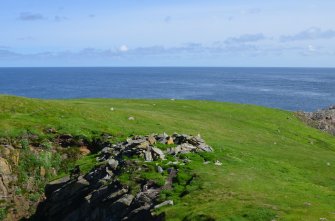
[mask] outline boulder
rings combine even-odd
[[[157,158],[157,155],[160,159],[164,160],[165,158],[165,156],[162,150],[158,148],[154,147],[151,148],[153,156]]]
[[[212,148],[204,143],[201,144],[197,147],[202,151],[207,152],[211,152],[214,150]]]
[[[139,139],[133,139],[129,138],[131,139],[127,139],[127,144],[126,142],[125,148],[131,148],[138,147],[142,145],[143,148],[145,148],[149,145],[148,141],[145,140],[147,139],[142,138],[144,139],[137,138]]]
[[[192,145],[187,143],[184,143],[180,145],[175,148],[179,148],[181,150],[178,152],[183,153],[188,153],[194,151],[196,151],[197,148],[196,147]]]
[[[104,202],[111,201],[112,201],[119,198],[123,195],[127,193],[129,190],[125,188],[124,189],[123,187],[119,189],[118,187],[114,192],[111,193],[106,197],[107,196],[103,196],[104,199],[103,200]]]
[[[157,141],[163,144],[166,144],[167,140],[168,136],[169,137],[165,132],[162,134],[156,135],[156,137],[155,137]]]
[[[166,144],[170,145],[174,144],[174,141],[172,137],[169,137],[167,140]]]
[[[176,155],[181,152],[181,146],[180,145],[172,148],[168,148],[167,151],[168,153],[172,155]]]
[[[85,156],[91,153],[91,152],[88,148],[87,146],[81,146],[79,149],[79,150],[81,154],[81,155]]]
[[[140,143],[135,147],[142,149],[146,149],[145,150],[149,147],[150,143],[148,141],[144,141]]]
[[[204,143],[204,140],[197,136],[192,136],[194,137],[189,137],[187,140],[187,142],[195,146],[197,146]]]
[[[144,154],[145,158],[145,162],[146,161],[150,162],[153,161],[152,155],[150,151],[145,151],[145,156]]]
[[[147,139],[147,141],[148,141],[150,145],[155,145],[156,143],[156,139],[153,135],[149,135]]]
[[[162,167],[158,166],[157,167],[157,172],[159,173],[163,173],[164,171]]]
[[[130,194],[124,194],[126,195],[122,195],[124,196],[115,202],[115,203],[119,203],[125,206],[130,206],[134,198],[134,196]]]
[[[119,164],[119,162],[117,160],[113,159],[109,159],[108,162],[108,164],[112,170],[116,170]]]

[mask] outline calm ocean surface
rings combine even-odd
[[[302,110],[309,111],[335,104],[335,69],[305,68],[0,68],[0,93],[38,98],[164,98],[210,100],[254,104],[290,110]]]

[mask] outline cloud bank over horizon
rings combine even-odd
[[[0,37],[0,66],[6,67],[13,66],[150,66],[281,66],[286,67],[297,66],[333,67],[335,55],[335,15],[331,9],[335,7],[335,2],[328,0],[321,2],[308,0],[301,3],[285,1],[279,2],[270,1],[266,2],[256,1],[250,3],[240,0],[232,2],[186,0],[181,3],[175,0],[169,2],[148,0],[140,3],[133,1],[122,2],[116,1],[99,1],[95,2],[74,0],[70,2],[62,0],[53,3],[37,0],[32,3],[4,0],[2,7],[3,13],[0,14],[0,24],[4,32]]]

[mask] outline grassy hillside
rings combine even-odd
[[[200,220],[205,217],[220,220],[316,220],[323,218],[335,221],[335,138],[305,125],[290,112],[249,105],[200,101],[93,99],[67,100],[43,100],[4,96],[0,96],[0,137],[15,137],[27,131],[40,135],[45,128],[55,128],[61,133],[67,133],[89,137],[94,133],[107,132],[121,139],[132,134],[145,134],[166,132],[170,134],[174,132],[192,134],[200,134],[215,150],[211,157],[222,162],[222,167],[200,162],[193,163],[191,168],[196,175],[199,188],[180,198],[174,206],[163,208],[169,220]],[[127,120],[131,115],[136,120]]]

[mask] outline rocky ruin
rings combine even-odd
[[[97,155],[97,165],[86,174],[80,174],[79,168],[72,170],[71,176],[55,181],[47,185],[45,189],[45,194],[46,200],[39,204],[36,213],[30,220],[60,221],[63,220],[69,220],[73,221],[80,220],[96,220],[100,221],[115,220],[164,220],[164,213],[155,213],[156,209],[161,207],[173,205],[173,200],[160,201],[159,196],[161,190],[172,189],[174,178],[178,173],[178,169],[174,166],[177,164],[184,165],[192,162],[178,157],[184,154],[213,151],[200,136],[194,136],[178,134],[174,134],[170,136],[164,133],[159,135],[137,136],[130,138],[123,142],[105,147]],[[164,177],[165,183],[161,185],[154,180],[139,178],[133,181],[140,187],[138,189],[123,183],[121,178],[125,173],[132,174],[146,172],[149,167],[155,165],[155,173],[160,174]],[[174,162],[167,160],[173,156]]]
[[[298,112],[299,116],[311,126],[334,135],[335,135],[335,105],[334,105],[324,109],[323,109],[313,112]]]

